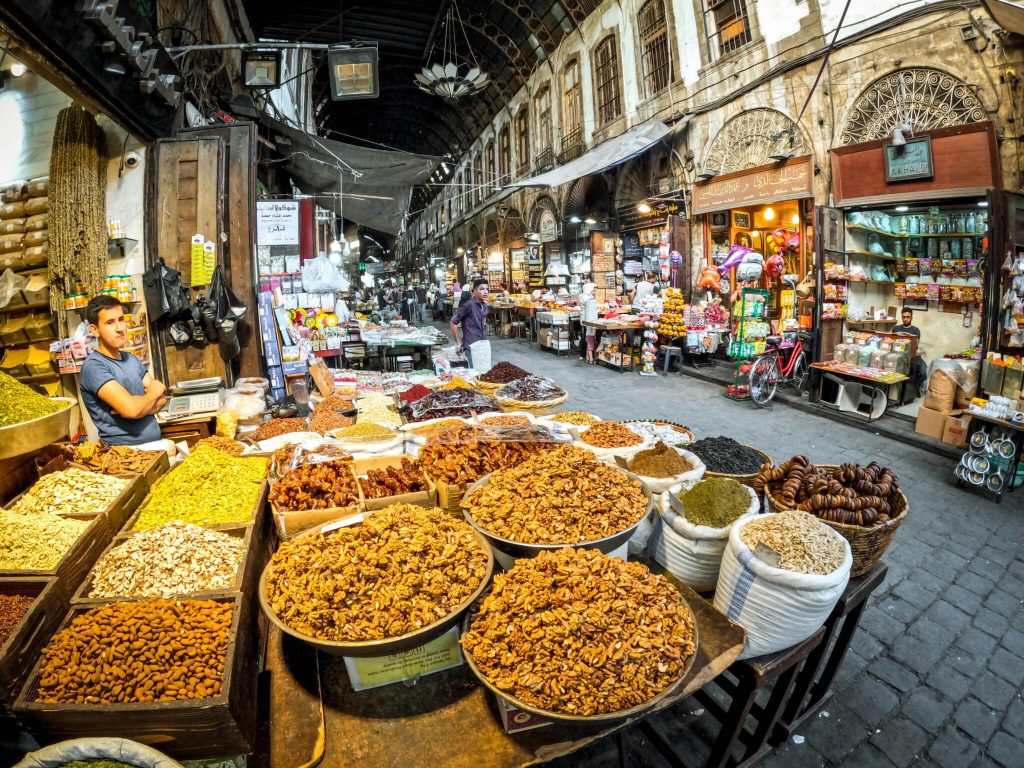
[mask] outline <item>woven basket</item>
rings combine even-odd
[[[500,383],[495,383],[483,382],[477,379],[474,383],[474,387],[489,394],[492,394],[505,385]]]
[[[496,398],[499,405],[506,410],[511,410],[524,409],[531,410],[555,407],[564,403],[568,398],[568,392],[561,396],[552,400],[538,401],[526,401],[504,398]]]
[[[713,472],[708,469],[705,473],[705,478],[728,478],[733,479],[745,485],[751,486],[757,476],[758,472],[747,474],[733,474]],[[762,457],[762,464],[773,464],[772,459],[765,453],[747,445],[742,445],[742,447],[753,451]]]
[[[909,510],[908,500],[900,489],[895,505],[896,516],[882,525],[866,527],[828,521],[818,518],[823,523],[841,534],[850,544],[853,560],[851,578],[859,577],[870,571],[888,548],[900,526],[906,518]],[[776,482],[765,485],[765,494],[772,508],[778,512],[793,508],[784,503],[775,494],[781,491],[782,482]],[[816,465],[820,468],[836,469],[838,465]]]
[[[639,422],[649,422],[659,426],[666,426],[671,427],[676,431],[689,436],[691,445],[695,440],[695,435],[689,427],[675,422],[668,421],[661,419],[630,419],[618,422],[627,425]]]

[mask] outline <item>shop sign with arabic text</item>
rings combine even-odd
[[[692,205],[693,215],[789,199],[812,197],[812,160],[810,156],[787,161],[783,164],[762,167],[732,174],[693,186]]]

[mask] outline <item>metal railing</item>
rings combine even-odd
[[[537,152],[534,168],[534,172],[538,174],[552,169],[554,166],[554,157],[553,150],[549,147]]]
[[[583,141],[583,132],[582,127],[578,127],[563,136],[561,145],[562,151],[558,157],[558,163],[563,164],[577,158],[582,155],[585,150],[585,145]]]

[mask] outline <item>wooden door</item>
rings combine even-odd
[[[147,221],[148,257],[150,263],[161,256],[167,265],[181,272],[183,285],[190,285],[191,239],[196,233],[219,244],[223,218],[222,207],[224,184],[224,141],[217,137],[191,137],[156,141],[154,149],[155,162],[151,166]],[[185,380],[226,375],[226,367],[219,354],[217,345],[177,347],[168,340],[165,324],[155,324],[153,330],[156,373],[169,385]]]

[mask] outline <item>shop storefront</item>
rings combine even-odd
[[[901,412],[916,417],[922,401],[916,398],[927,371],[950,360],[979,358],[986,341],[986,318],[998,311],[992,276],[998,281],[1001,248],[996,245],[996,220],[1005,208],[994,125],[984,122],[917,133],[833,149],[831,155],[835,209],[822,209],[819,215],[818,315],[822,331],[817,359],[836,368],[834,374],[859,373],[885,383],[897,373],[910,378],[885,388],[889,407],[902,404]],[[911,328],[900,334],[907,310]]]

